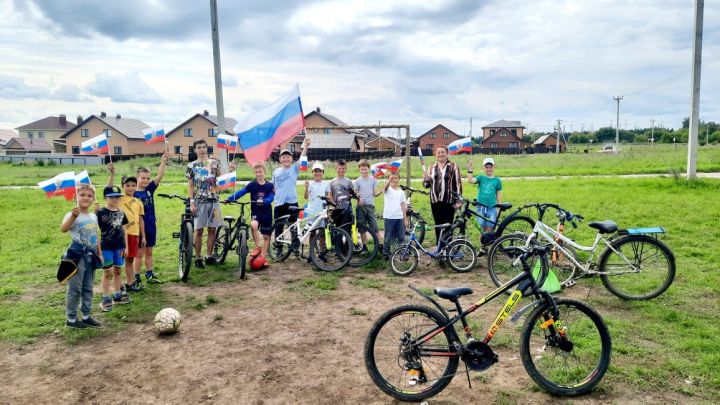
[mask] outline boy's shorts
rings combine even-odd
[[[357,219],[356,223],[358,230],[363,233],[365,232],[378,233],[378,227],[376,218],[375,207],[370,205],[358,205],[356,209]]]
[[[103,249],[102,254],[103,252],[103,269],[108,269],[114,266],[117,267],[121,267],[125,266],[125,261],[122,255],[124,249]]]
[[[489,207],[481,206],[477,208],[477,212],[487,218],[476,217],[478,224],[483,228],[494,228],[497,220],[497,210],[493,207]]]
[[[140,239],[139,235],[128,235],[127,238],[128,238],[128,242],[127,253],[126,258],[134,258],[138,257],[138,251]]]
[[[223,226],[223,217],[221,212],[220,205],[217,201],[205,201],[196,203],[196,216],[194,220],[194,229],[211,228],[215,228]]]
[[[252,220],[257,221],[259,226],[258,225],[259,230],[262,235],[272,235],[272,216],[265,214],[252,214]]]
[[[154,224],[150,226],[146,223],[145,226],[145,233],[146,243],[145,247],[154,247],[156,244],[156,229]]]

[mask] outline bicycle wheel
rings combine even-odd
[[[416,233],[416,239],[419,244],[422,245],[425,236],[426,228],[426,223],[419,214],[415,212],[408,213],[409,227],[406,228],[406,239],[408,239],[411,231],[412,231],[417,223],[418,226]]]
[[[184,222],[181,227],[181,235],[180,235],[178,268],[180,280],[184,282],[188,280],[191,265],[193,248],[193,229],[192,224],[188,222]]]
[[[239,271],[240,279],[244,279],[246,271],[246,262],[249,250],[248,245],[248,232],[247,228],[238,227],[237,236],[238,245],[236,250],[238,255],[239,261]]]
[[[555,317],[552,305],[547,302],[537,307],[527,318],[523,327],[520,349],[522,362],[530,377],[542,388],[553,395],[572,396],[588,393],[603,377],[609,366],[611,353],[611,338],[607,328],[599,314],[582,302],[569,299],[558,299],[556,303],[558,311]]]
[[[612,247],[615,251],[609,248],[604,250],[598,262],[598,269],[601,273],[601,279],[606,288],[613,294],[623,299],[630,300],[645,300],[655,298],[667,290],[674,280],[675,272],[675,259],[673,254],[665,244],[654,238],[643,235],[627,235],[612,242]]]
[[[519,232],[523,234],[528,235],[534,230],[535,221],[527,216],[519,215],[512,215],[505,218],[498,226],[496,233],[496,237],[502,236],[503,234],[507,234]]]
[[[505,235],[497,239],[491,246],[488,252],[487,259],[488,272],[493,283],[498,287],[509,281],[523,271],[521,263],[516,265],[513,263],[521,253],[508,248],[524,247],[526,242],[526,237],[520,234],[514,234]]]
[[[379,241],[377,235],[371,232],[367,232],[365,236],[369,235],[364,245],[360,235],[358,235],[358,244],[353,243],[353,253],[349,262],[348,265],[352,267],[361,267],[371,262],[377,256],[379,247]]]
[[[337,271],[344,267],[349,261],[352,255],[353,245],[349,234],[345,230],[331,225],[327,230],[321,229],[311,238],[309,254],[314,265],[319,269],[325,271]]]
[[[374,383],[385,393],[401,401],[409,401],[418,402],[438,394],[450,383],[457,369],[459,361],[453,345],[458,340],[452,327],[446,329],[418,347],[412,347],[410,343],[415,341],[418,337],[445,324],[447,320],[435,310],[420,305],[406,305],[388,311],[377,320],[371,329],[365,344],[364,357],[367,370]],[[447,354],[431,356],[430,350]]]
[[[283,261],[287,259],[291,253],[291,247],[290,243],[282,242],[277,240],[280,235],[276,235],[276,230],[282,227],[284,233],[290,235],[289,229],[291,225],[290,222],[284,220],[274,223],[270,239],[271,245],[268,250],[268,253],[271,258],[276,261]],[[287,239],[283,237],[282,239]]]
[[[402,244],[400,247],[393,251],[391,258],[391,268],[394,273],[401,276],[406,276],[412,273],[418,265],[419,257],[417,249],[412,244]]]
[[[565,287],[566,283],[573,279],[577,268],[573,260],[578,261],[578,258],[574,248],[566,244],[563,244],[564,251],[560,251],[559,249],[553,249],[549,255],[549,268],[556,276],[561,286]]]
[[[474,268],[476,261],[476,252],[472,244],[464,240],[455,240],[450,243],[446,249],[448,262],[450,268],[459,273],[465,273],[470,271]]]
[[[229,230],[226,226],[222,226],[217,228],[213,252],[214,256],[218,258],[218,263],[223,264],[230,249]]]

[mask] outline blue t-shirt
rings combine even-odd
[[[154,180],[147,185],[144,191],[135,191],[133,196],[137,198],[143,203],[144,209],[144,214],[143,218],[146,231],[149,228],[155,229],[156,219],[154,207],[154,192],[158,187]]]
[[[236,192],[227,199],[230,201],[236,201],[249,192],[252,201],[251,208],[251,214],[254,216],[265,216],[272,215],[272,207],[271,205],[275,196],[273,183],[267,182],[261,185],[255,180],[250,182],[242,189]],[[257,204],[258,199],[263,199],[263,204]]]
[[[280,166],[273,171],[272,182],[275,189],[275,205],[292,204],[298,202],[296,187],[297,180],[299,175],[299,168],[297,163],[288,168]]]

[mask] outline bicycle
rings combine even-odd
[[[449,384],[456,373],[460,359],[464,362],[468,383],[471,388],[469,371],[484,371],[499,360],[489,343],[527,289],[536,299],[517,311],[510,320],[515,324],[526,312],[530,311],[521,329],[520,355],[525,370],[536,384],[553,395],[572,396],[581,395],[591,391],[603,377],[609,366],[611,354],[611,336],[601,316],[588,305],[580,301],[568,299],[556,299],[539,288],[547,274],[547,248],[541,246],[517,247],[523,271],[511,280],[463,310],[458,298],[474,293],[469,287],[447,288],[434,288],[434,294],[453,303],[455,308],[447,310],[429,295],[410,285],[409,288],[433,304],[434,308],[422,305],[405,305],[387,311],[375,322],[368,335],[364,351],[365,364],[372,380],[383,392],[401,401],[421,401],[438,394]],[[512,293],[481,340],[475,338],[466,318],[474,311],[511,289]],[[541,278],[536,281],[531,274],[530,258],[538,255],[541,265]],[[459,321],[461,324],[465,342],[459,337]],[[452,318],[447,312],[456,312]]]
[[[224,216],[225,224],[217,229],[216,237],[214,247],[214,255],[218,257],[218,261],[221,265],[225,262],[227,255],[230,250],[235,250],[238,256],[239,261],[238,266],[240,279],[244,279],[247,265],[246,261],[249,251],[248,243],[250,236],[250,226],[245,219],[245,207],[252,202],[223,201],[222,204],[232,204],[240,206],[240,212],[236,223],[232,223],[237,220],[232,216]]]
[[[407,201],[407,215],[409,223],[409,227],[406,231],[406,237],[409,237],[410,233],[410,229],[414,229],[416,224],[420,224],[423,226],[417,229],[416,237],[419,243],[422,244],[424,240],[426,230],[428,230],[427,222],[422,218],[421,214],[413,209],[411,201],[411,198],[414,193],[418,193],[429,197],[429,193],[425,191],[411,188],[406,186],[400,185],[400,188],[407,193],[406,197]]]
[[[511,255],[513,246],[528,246],[535,243],[546,243],[552,247],[552,258],[551,267],[562,287],[571,287],[581,278],[599,275],[603,284],[613,295],[628,300],[647,300],[657,297],[668,289],[674,280],[675,272],[675,258],[671,250],[656,237],[665,232],[663,228],[649,228],[619,229],[614,221],[598,221],[587,224],[598,231],[591,246],[580,245],[563,234],[565,222],[570,222],[574,228],[578,228],[576,222],[584,219],[581,215],[573,214],[554,203],[536,204],[540,214],[530,235],[507,235],[498,239],[490,249],[488,256],[488,270],[495,286],[503,284],[507,278],[517,273],[517,260]],[[547,208],[555,208],[560,222],[557,231],[543,223],[542,219]],[[587,261],[582,264],[575,251],[590,252]],[[606,247],[599,255],[596,263],[594,259],[597,248],[602,245]],[[610,233],[610,238],[602,237]]]
[[[427,251],[418,241],[416,235],[418,228],[425,226],[416,222],[410,234],[409,242],[403,244],[394,251],[391,256],[391,269],[396,275],[406,276],[412,273],[418,265],[419,257],[418,248],[426,255],[435,260],[448,263],[452,270],[461,273],[469,272],[475,265],[476,259],[476,253],[473,246],[467,241],[463,239],[452,240],[453,230],[459,225],[455,224],[443,224],[430,227],[430,229],[441,229],[441,235],[437,243],[435,252]]]
[[[298,216],[294,224],[289,221],[290,215],[283,216],[276,219],[273,225],[273,233],[271,237],[273,244],[270,249],[269,254],[274,260],[283,261],[287,259],[294,251],[298,257],[302,257],[302,247],[310,239],[309,256],[313,264],[319,269],[325,271],[337,271],[341,269],[350,261],[352,254],[352,244],[350,235],[344,230],[333,223],[331,217],[331,210],[336,205],[325,197],[320,197],[331,209],[325,208],[313,218],[312,222],[307,218]],[[278,236],[275,230],[283,227],[283,232]],[[297,239],[293,243],[293,233],[297,233]],[[297,207],[290,208],[299,211]]]
[[[174,194],[170,195],[159,192],[158,196],[170,199],[176,198],[184,202],[185,209],[181,217],[180,231],[172,234],[173,239],[179,239],[178,256],[178,270],[181,281],[186,282],[189,276],[193,250],[194,215],[190,207],[190,199]]]
[[[344,229],[349,225],[351,225],[351,231],[350,233],[353,246],[353,251],[350,259],[347,264],[352,267],[362,267],[374,260],[378,253],[379,247],[379,240],[377,234],[369,231],[364,232],[370,235],[370,238],[364,244],[362,241],[361,232],[359,232],[357,225],[357,215],[353,215],[353,222],[342,224],[340,227]],[[354,190],[350,189],[350,198],[360,201]]]

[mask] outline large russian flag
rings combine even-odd
[[[55,196],[64,196],[68,200],[72,200],[74,196],[75,192],[76,178],[75,173],[71,171],[72,172],[64,172],[57,175],[51,179],[39,182],[38,185],[46,194],[48,198]]]
[[[469,137],[465,137],[450,143],[448,147],[448,151],[450,155],[454,155],[462,153],[472,153],[472,139]]]
[[[81,143],[80,154],[98,154],[109,153],[109,145],[107,137],[105,134],[101,134]]]
[[[305,125],[298,84],[292,90],[266,108],[251,115],[237,124],[235,130],[246,159],[249,164],[264,162],[271,154],[275,147],[289,140],[304,129]]]

